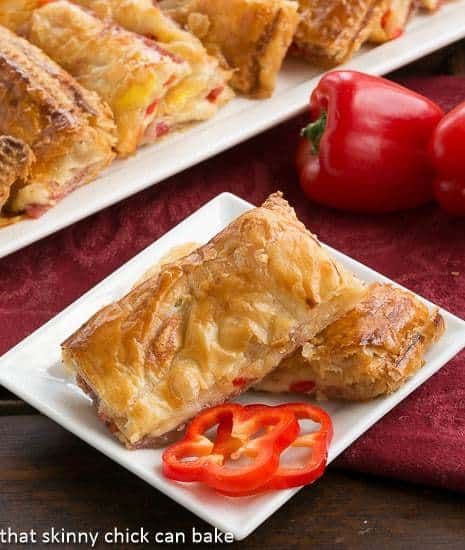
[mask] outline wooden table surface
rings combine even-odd
[[[2,540],[2,531],[9,528],[17,533],[33,529],[39,534],[55,529],[73,532],[99,531],[101,535],[115,528],[137,532],[141,527],[151,532],[184,532],[189,542],[193,528],[204,533],[213,532],[212,528],[189,512],[7,392],[0,387],[0,536],[0,548],[8,547]],[[244,541],[235,543],[233,547],[254,549],[343,548],[391,549],[420,548],[465,549],[465,495],[346,472],[330,467],[322,480],[300,492]],[[397,74],[465,74],[465,41],[461,41],[401,70]],[[25,544],[22,548],[48,548],[52,546],[39,543],[32,546]],[[183,548],[198,548],[204,546],[187,542]],[[73,544],[59,544],[55,548],[76,548]],[[111,547],[100,539],[95,548]],[[119,544],[117,548],[134,548],[133,544]]]

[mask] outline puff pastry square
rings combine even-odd
[[[95,14],[104,19],[112,19],[118,24],[128,30],[153,39],[165,50],[187,62],[190,68],[190,73],[169,89],[161,101],[155,119],[145,134],[145,141],[151,142],[160,132],[164,133],[197,121],[205,120],[213,116],[219,108],[232,98],[233,94],[227,83],[231,77],[231,72],[220,67],[218,60],[208,53],[198,38],[183,29],[169,17],[151,0],[73,0],[78,4],[93,10]]]
[[[234,70],[231,85],[236,91],[258,98],[270,97],[274,89],[277,75],[291,42],[299,20],[296,2],[287,0],[227,0],[227,3],[215,0],[163,0],[158,4],[170,15],[198,37],[204,44],[209,52],[221,59],[226,66]]]
[[[275,368],[283,359],[337,318],[353,307],[365,291],[364,285],[331,258],[318,241],[297,219],[294,211],[279,194],[274,194],[260,207],[243,214],[209,242],[183,258],[162,266],[159,273],[145,281],[120,300],[102,309],[63,344],[63,360],[77,375],[78,381],[94,399],[99,414],[114,434],[129,447],[148,447],[164,442],[161,437],[178,428],[205,407],[220,403],[241,392]]]
[[[0,25],[0,133],[11,136],[22,141],[32,149],[35,158],[27,174],[19,175],[11,185],[8,199],[2,210],[12,213],[24,213],[35,217],[52,206],[72,189],[93,179],[114,159],[115,127],[110,109],[93,93],[84,88],[40,50]]]
[[[111,107],[118,130],[117,149],[121,156],[132,154],[138,146],[146,140],[146,132],[157,115],[159,106],[167,92],[191,71],[187,62],[163,49],[153,40],[128,31],[109,21],[103,21],[90,11],[65,0],[59,0],[47,4],[33,12],[27,37],[43,50],[85,87],[98,93]],[[154,134],[153,139],[160,137]]]
[[[293,53],[303,57],[312,63],[325,67],[331,67],[343,63],[351,57],[370,36],[373,26],[380,21],[386,6],[386,0],[298,0],[301,21],[298,27],[294,38]]]
[[[316,393],[318,397],[351,400],[366,400],[395,391],[424,364],[424,353],[444,332],[444,322],[437,310],[432,312],[411,293],[389,285],[373,284],[364,299],[352,310],[329,326],[281,364],[278,368],[256,386],[257,390],[276,392],[301,391]]]

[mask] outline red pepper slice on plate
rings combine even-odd
[[[434,195],[444,210],[454,215],[465,215],[465,156],[464,152],[465,140],[465,102],[463,102],[445,116],[437,126],[432,136],[430,148],[430,155],[436,171],[436,176],[434,184]]]
[[[205,410],[192,420],[183,439],[167,448],[163,454],[163,472],[166,477],[179,481],[200,481],[213,488],[232,495],[248,494],[267,481],[278,467],[281,452],[295,440],[299,432],[299,425],[294,414],[283,409],[261,405],[246,407],[232,403]],[[212,441],[204,434],[209,430],[219,425],[216,438]],[[242,457],[247,457],[248,463],[231,465],[226,462],[237,460]]]
[[[326,467],[328,450],[333,434],[332,422],[328,414],[321,408],[303,402],[301,403],[290,403],[276,406],[275,408],[281,411],[291,412],[299,420],[307,419],[319,424],[319,428],[313,432],[300,435],[291,443],[290,448],[308,448],[310,452],[310,457],[301,464],[291,465],[279,465],[267,481],[252,491],[241,491],[240,495],[236,492],[220,491],[226,496],[248,496],[270,490],[286,489],[311,484],[323,474]],[[227,427],[223,425],[219,427],[218,436],[226,438]],[[249,406],[252,412],[254,406]]]
[[[305,485],[312,483],[322,475],[326,467],[328,450],[333,434],[332,422],[328,414],[322,409],[307,403],[291,403],[282,406],[283,409],[293,412],[297,419],[308,419],[320,425],[317,431],[306,434],[299,435],[290,446],[294,448],[302,447],[310,448],[311,452],[309,459],[303,465],[290,466],[280,465],[269,481],[261,489],[283,489]]]
[[[296,159],[297,168],[301,185],[305,193],[316,202],[343,210],[362,212],[386,212],[415,207],[432,199],[433,195],[432,186],[434,174],[427,152],[429,140],[443,113],[439,106],[426,98],[393,82],[380,78],[352,71],[334,71],[323,76],[310,98],[310,124],[303,131]]]
[[[190,424],[183,440],[167,448],[163,454],[163,471],[166,477],[179,481],[199,481],[228,496],[248,496],[269,490],[290,488],[311,483],[321,476],[326,466],[328,447],[332,437],[332,425],[329,415],[323,410],[307,403],[292,403],[273,407],[257,404],[244,407],[237,404],[226,404],[203,411]],[[306,447],[310,449],[310,457],[301,464],[291,466],[280,463],[282,454],[288,447]],[[318,431],[300,435],[299,419],[308,419],[320,424]],[[217,431],[214,441],[203,435],[216,425]],[[244,457],[250,460],[247,464],[226,465],[227,460],[238,461]]]

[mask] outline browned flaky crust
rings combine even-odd
[[[372,284],[366,297],[350,312],[326,328],[323,332],[312,339],[300,350],[288,358],[272,373],[255,387],[259,390],[277,392],[291,391],[303,383],[309,387],[314,384],[313,392],[320,397],[353,400],[366,400],[395,391],[423,365],[425,352],[444,332],[444,322],[437,310],[430,312],[426,306],[411,293],[390,285]]]
[[[368,38],[375,24],[379,22],[386,8],[387,0],[298,0],[301,21],[295,34],[292,52],[296,55],[303,57],[312,63],[329,68],[345,62],[353,55]]]
[[[36,158],[28,178],[18,181],[12,189],[10,198],[6,206],[12,212],[22,212],[32,206],[50,207],[72,187],[88,182],[115,158],[112,150],[115,129],[110,110],[95,94],[84,89],[69,75],[37,48],[0,25],[0,133],[13,136],[30,146]]]
[[[25,180],[28,178],[32,164],[35,158],[31,148],[27,144],[20,140],[9,136],[0,136],[0,213],[10,194],[11,187],[18,179]]]
[[[235,90],[256,98],[270,97],[274,89],[276,78],[291,42],[299,20],[296,3],[288,0],[228,0],[227,4],[213,0],[165,0],[159,3],[164,10],[201,39],[208,51],[223,61],[235,71],[230,84]]]
[[[99,414],[128,447],[151,445],[160,437],[176,429],[205,407],[219,403],[239,393],[274,369],[282,360],[333,320],[350,309],[365,292],[365,287],[341,266],[337,264],[297,219],[293,210],[279,194],[273,194],[263,205],[240,216],[208,243],[181,259],[162,266],[159,274],[143,282],[120,300],[102,309],[63,343],[63,360],[82,380],[97,403]]]

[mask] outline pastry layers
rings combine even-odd
[[[221,59],[224,65],[234,70],[231,82],[232,87],[239,92],[258,98],[270,97],[275,87],[276,77],[291,42],[298,23],[297,4],[289,0],[228,0],[227,3],[214,0],[162,0],[159,4],[166,12],[199,38],[210,53]]]
[[[162,266],[159,274],[145,281],[120,300],[102,309],[63,344],[63,361],[77,373],[78,381],[94,399],[100,415],[115,435],[129,447],[152,446],[160,442],[160,437],[179,427],[205,407],[220,403],[243,391],[270,372],[286,357],[358,302],[366,288],[359,281],[331,258],[318,241],[297,219],[294,211],[279,194],[273,194],[263,205],[240,216],[207,244],[175,262]]]
[[[386,6],[386,0],[298,0],[301,21],[297,29],[294,39],[293,53],[303,57],[313,63],[326,67],[331,67],[343,63],[351,57],[369,37],[375,24],[379,22]]]
[[[101,18],[109,18],[128,30],[156,40],[165,50],[187,62],[190,68],[190,73],[169,89],[161,101],[157,111],[157,116],[145,134],[145,141],[151,141],[159,135],[193,122],[205,120],[213,116],[222,105],[232,98],[233,94],[227,83],[231,76],[231,72],[221,68],[217,59],[208,54],[201,42],[192,34],[184,30],[156,6],[152,0],[74,0],[80,5],[90,8]]]
[[[37,216],[73,189],[95,178],[114,158],[112,147],[115,142],[115,127],[109,107],[102,102],[96,94],[85,89],[40,50],[0,25],[0,133],[19,139],[32,149],[35,159],[28,168],[27,173],[19,174],[10,187],[10,194],[2,210],[11,213],[25,212],[31,216]]]
[[[12,185],[18,180],[26,180],[30,172],[31,166],[34,161],[34,155],[30,147],[23,141],[7,136],[0,136],[0,215],[3,207],[9,198]]]
[[[98,93],[111,107],[118,130],[117,151],[123,156],[132,154],[138,145],[148,140],[146,133],[156,118],[160,105],[168,91],[190,72],[189,65],[178,57],[161,48],[155,41],[125,30],[107,20],[103,21],[91,12],[65,0],[60,0],[46,4],[33,12],[27,37],[43,50],[87,88]],[[152,140],[160,136],[151,134]]]
[[[373,284],[364,299],[352,310],[329,326],[281,364],[278,368],[257,385],[254,389],[275,392],[296,392],[315,393],[321,398],[329,398],[353,400],[366,400],[395,391],[424,364],[424,355],[429,346],[441,336],[444,330],[444,321],[436,309],[432,312],[410,292],[389,285]]]

